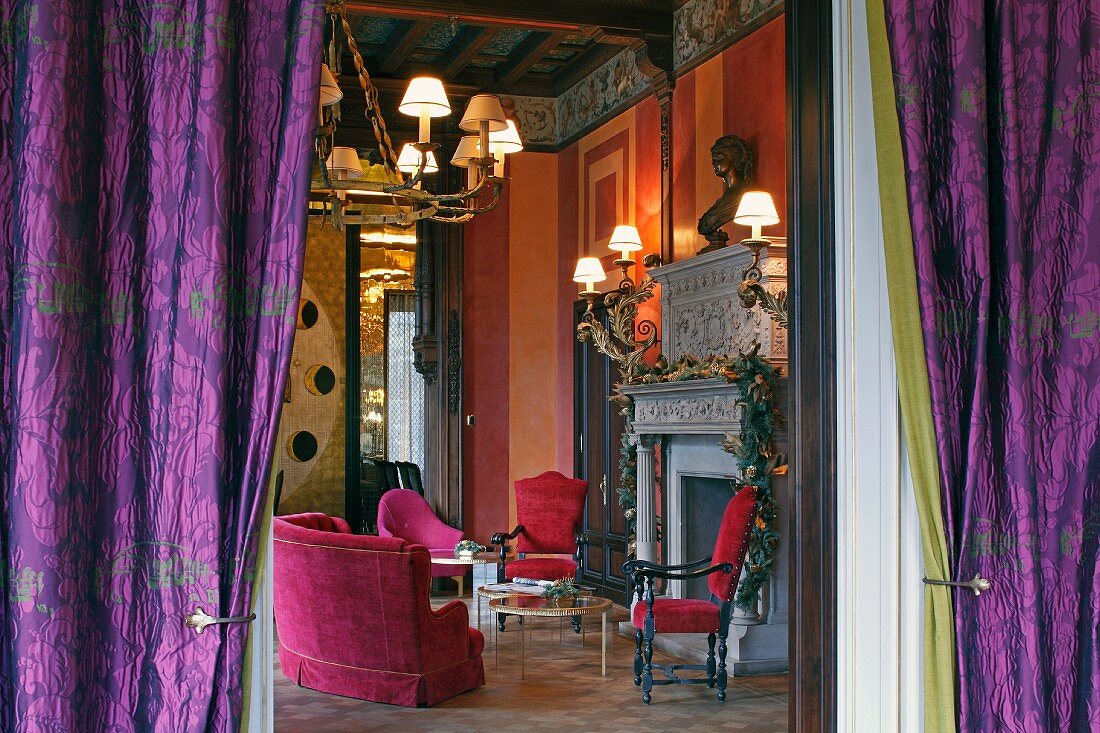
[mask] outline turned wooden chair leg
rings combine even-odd
[[[636,649],[634,661],[634,683],[637,687],[641,685],[641,677],[643,669],[642,644],[643,644],[643,633],[641,629],[636,629],[635,637],[636,645]]]
[[[717,675],[717,685],[718,689],[717,696],[718,701],[723,702],[726,698],[727,677],[726,658],[727,649],[726,638],[726,628],[724,627],[719,636],[719,661]]]
[[[652,645],[654,633],[652,619],[649,619],[645,631],[645,639],[643,673],[642,677],[643,703],[648,704],[651,702],[651,691],[653,686],[652,663],[653,646]]]
[[[707,687],[713,689],[717,681],[716,674],[715,647],[716,637],[715,632],[708,635],[708,645],[709,647],[707,661]]]

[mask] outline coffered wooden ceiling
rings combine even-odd
[[[420,73],[437,74],[460,95],[463,87],[502,94],[556,97],[627,46],[671,45],[673,0],[348,0],[348,18],[370,74],[380,89],[395,86]],[[345,76],[353,69],[350,63],[344,66]]]

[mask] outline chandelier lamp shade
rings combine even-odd
[[[332,150],[327,161],[327,165],[330,176],[337,180],[351,180],[364,178],[365,174],[355,148],[340,146],[335,146]]]
[[[505,155],[522,151],[523,145],[515,121],[507,120],[505,129],[498,132],[489,132],[489,149],[495,161],[494,174],[499,177],[504,177]]]
[[[439,168],[433,151],[429,150],[421,152],[411,143],[403,146],[399,155],[397,167],[400,171],[411,174],[416,174],[423,165],[423,174],[429,174],[437,172]]]
[[[430,121],[432,117],[444,117],[450,115],[451,109],[443,84],[438,78],[424,76],[412,78],[398,109],[400,113],[419,118],[419,134],[418,143],[430,143]]]
[[[320,106],[327,107],[337,103],[343,98],[343,93],[335,79],[328,65],[323,63],[321,66],[320,89]]]
[[[408,227],[424,219],[460,224],[497,207],[507,180],[504,175],[504,156],[524,149],[516,123],[506,118],[499,96],[476,93],[470,99],[458,125],[460,129],[471,134],[462,139],[450,163],[467,171],[465,186],[453,193],[437,193],[427,189],[422,177],[439,170],[436,155],[441,145],[432,141],[431,120],[453,114],[443,81],[430,75],[411,78],[396,111],[419,119],[418,142],[405,144],[398,151],[389,134],[378,91],[371,80],[346,15],[345,0],[327,0],[326,9],[329,18],[320,66],[319,124],[315,144],[319,170],[311,185],[311,200],[321,202],[321,211],[339,229],[346,223]],[[344,95],[339,87],[341,47],[350,52],[356,77],[366,99],[364,114],[372,130],[382,162],[365,171],[357,156],[352,164],[348,152],[339,152],[332,140],[340,118],[339,103]]]

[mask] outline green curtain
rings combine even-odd
[[[885,14],[882,0],[867,0],[867,16],[882,221],[891,318],[904,430],[921,529],[921,542],[925,571],[930,578],[951,579],[940,496],[939,465],[929,389],[929,381],[918,299],[917,280],[890,53],[886,35]],[[924,626],[924,729],[930,733],[956,731],[954,622],[951,591],[948,587],[925,585]]]

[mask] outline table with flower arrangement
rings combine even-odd
[[[555,599],[531,594],[521,595],[517,594],[491,599],[488,604],[491,613],[500,613],[520,617],[521,623],[524,617],[548,617],[552,618],[577,617],[597,614],[601,615],[601,674],[606,677],[607,625],[607,614],[612,608],[612,600],[590,595],[584,595],[570,599]],[[519,650],[521,665],[521,680],[525,675],[525,648],[526,624],[519,623]],[[584,644],[584,628],[582,623],[581,628],[582,647]]]

